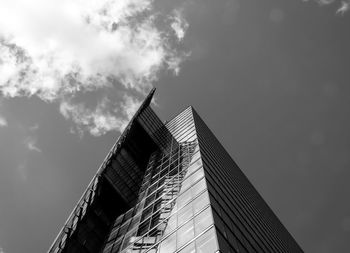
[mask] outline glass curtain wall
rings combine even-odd
[[[116,219],[106,242],[103,252],[153,252],[169,253],[174,252],[195,252],[212,253],[217,250],[217,246],[209,200],[200,153],[196,141],[186,142],[166,153],[159,151],[153,153],[150,159],[139,194],[138,204]]]

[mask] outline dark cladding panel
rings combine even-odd
[[[135,203],[137,199],[139,190],[141,185],[146,167],[151,154],[153,152],[157,150],[157,146],[148,134],[140,125],[136,120],[132,128],[131,128],[123,146],[118,153],[111,157],[108,164],[106,165],[106,169],[102,172],[102,176],[106,177],[107,179],[115,189],[118,194],[127,203],[130,209]]]
[[[172,135],[165,126],[155,113],[150,107],[147,107],[138,118],[138,121],[142,126],[148,133],[157,144],[163,151],[168,152],[172,147],[173,146],[179,147],[178,143],[177,142]]]
[[[226,247],[228,245],[236,250],[251,252],[302,252],[302,250],[269,207],[250,182],[197,113],[192,109],[201,155],[204,165],[210,195],[213,206],[214,221],[218,231],[218,236],[220,247]]]

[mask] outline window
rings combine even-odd
[[[204,192],[193,201],[193,209],[195,214],[199,211],[203,209],[208,203],[209,205],[209,201],[208,192],[206,191]]]
[[[184,208],[179,211],[178,212],[178,225],[180,226],[190,219],[193,215],[192,205],[191,203],[187,205]]]
[[[196,161],[200,156],[200,152],[199,151],[195,153],[192,157],[191,161]]]
[[[181,184],[181,193],[185,191],[191,186],[191,182],[190,178],[188,178],[184,180]]]
[[[201,192],[206,189],[206,186],[205,179],[203,178],[193,186],[191,190],[192,190],[192,194],[194,197],[198,195]]]
[[[177,248],[178,248],[182,246],[187,242],[191,240],[194,236],[194,231],[193,220],[191,220],[183,226],[177,230]]]
[[[127,231],[129,223],[129,222],[125,223],[120,229],[118,234],[120,235],[118,236],[123,235],[127,232]]]
[[[173,233],[163,241],[162,241],[160,245],[160,249],[159,252],[162,253],[171,253],[175,251],[176,249],[176,233]]]
[[[194,221],[195,223],[195,234],[196,236],[203,232],[204,230],[212,224],[213,224],[212,216],[210,207],[209,207],[195,217]]]
[[[180,251],[178,252],[181,253],[195,253],[195,243],[193,242],[191,243],[184,248]]]
[[[155,248],[153,248],[149,250],[148,253],[156,253],[157,251],[157,249]]]
[[[191,200],[191,191],[186,191],[186,192],[179,196],[177,200],[177,203],[178,209],[182,208],[185,204]]]
[[[202,166],[202,161],[201,159],[197,159],[197,161],[196,161],[190,165],[188,169],[188,173],[187,173],[188,175],[197,170],[198,168]]]
[[[216,238],[215,231],[214,227],[213,227],[197,239],[196,240],[196,252],[199,253],[211,253],[216,252],[217,249],[218,251],[218,247]]]
[[[148,219],[142,223],[139,227],[138,230],[138,234],[139,236],[144,234],[148,231],[149,227],[150,219]]]
[[[191,175],[191,181],[194,182],[198,181],[198,180],[204,176],[204,172],[202,168],[200,169],[199,169]]]
[[[132,231],[131,231],[126,234],[123,242],[122,249],[124,249],[128,246],[129,246],[131,242],[131,238],[135,235],[136,231],[136,230]]]
[[[170,217],[167,223],[166,230],[165,228],[165,233],[164,233],[165,235],[170,233],[172,231],[177,227],[177,217],[178,216],[174,215]]]

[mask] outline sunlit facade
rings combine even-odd
[[[118,252],[147,253],[171,253],[175,252],[188,253],[196,252],[200,253],[269,252],[303,252],[299,246],[264,201],[192,107],[189,107],[167,123],[163,123],[154,112],[149,105],[153,95],[154,89],[141,106],[122,135],[114,145],[85,192],[52,245],[49,252],[59,252],[114,253]]]

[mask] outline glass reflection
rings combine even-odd
[[[202,235],[197,239],[196,240],[196,252],[199,253],[212,253],[217,251],[218,249],[217,241],[215,231],[213,226],[211,229],[210,229]]]
[[[191,240],[194,236],[194,227],[193,220],[191,220],[183,226],[177,230],[177,248],[179,248],[185,244],[187,242]]]

